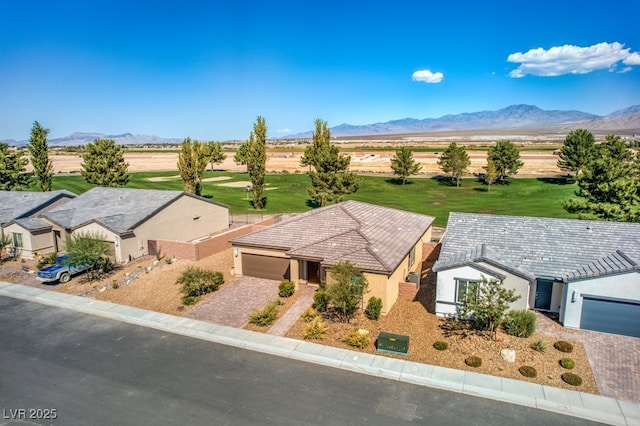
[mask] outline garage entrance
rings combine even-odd
[[[243,275],[274,280],[290,280],[290,259],[256,254],[242,253],[242,271]]]
[[[583,301],[580,328],[597,331],[635,337],[640,337],[640,301],[635,301],[623,299],[617,299],[597,296],[583,295]]]

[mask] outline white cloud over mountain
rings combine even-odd
[[[429,70],[418,70],[413,73],[412,78],[413,81],[418,81],[428,83],[440,83],[444,77],[443,73],[439,72],[434,73]]]
[[[615,66],[620,62],[628,66],[640,65],[640,55],[636,52],[630,52],[630,48],[624,48],[623,44],[616,42],[611,43],[603,42],[591,46],[585,47],[570,45],[557,46],[546,50],[542,48],[532,49],[525,53],[519,52],[510,54],[507,59],[508,62],[519,63],[519,67],[509,73],[509,77],[520,78],[528,75],[545,76],[557,76],[567,74],[585,74],[596,70],[605,69],[615,72]]]

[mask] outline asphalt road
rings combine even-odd
[[[226,346],[15,299],[0,297],[0,425],[26,424],[103,425],[200,425],[343,425],[348,424],[393,425],[406,423],[437,425],[584,425],[590,423],[580,419],[524,407],[357,374]]]

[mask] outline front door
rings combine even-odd
[[[307,281],[310,283],[319,284],[320,282],[320,266],[319,262],[307,262]]]
[[[553,281],[550,280],[538,279],[536,284],[535,305],[535,309],[545,310],[549,310],[551,305],[552,290],[553,286]]]

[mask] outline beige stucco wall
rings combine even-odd
[[[21,234],[23,246],[20,250],[19,255],[24,258],[33,259],[36,253],[40,255],[45,255],[53,252],[53,238],[50,230],[34,232],[33,233],[19,225],[14,223],[3,228],[4,235],[11,237],[13,233]]]

